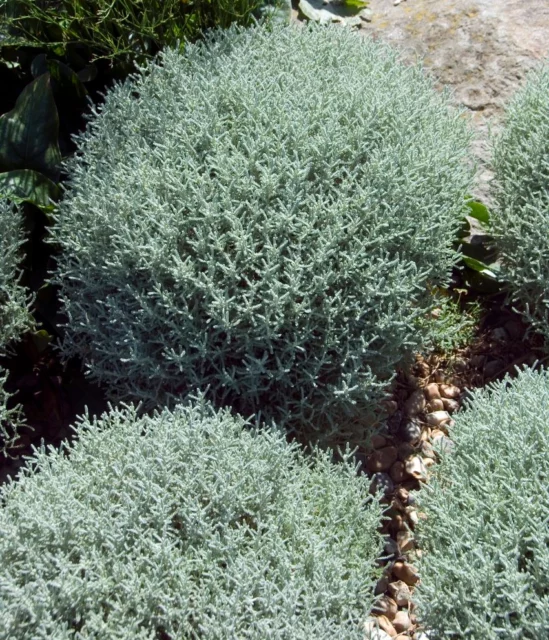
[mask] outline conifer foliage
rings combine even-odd
[[[250,29],[232,28],[186,48],[184,56],[170,51],[134,80],[112,90],[79,142],[79,154],[69,166],[71,185],[60,209],[52,239],[62,247],[57,274],[68,318],[64,356],[82,356],[91,375],[120,395],[152,403],[201,387],[217,404],[230,404],[245,415],[261,411],[263,418],[329,431],[335,416],[367,408],[398,363],[422,346],[426,334],[418,320],[433,306],[429,288],[447,281],[456,258],[452,244],[472,175],[466,161],[470,134],[461,115],[449,107],[447,96],[437,94],[421,69],[402,66],[389,49],[338,27],[258,27]],[[349,419],[339,424],[341,437],[356,437]]]

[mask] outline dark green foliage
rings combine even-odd
[[[178,41],[194,40],[201,36],[204,30],[216,27],[225,28],[234,22],[249,26],[255,17],[260,17],[266,4],[281,5],[280,1],[267,2],[261,0],[42,0],[0,0],[0,32],[6,33],[16,45],[38,47],[63,56],[74,45],[91,52],[91,59],[105,58],[131,68],[134,60],[141,62],[146,58],[155,54],[164,46],[175,46]]]

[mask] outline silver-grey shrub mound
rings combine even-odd
[[[536,330],[549,340],[549,65],[545,64],[535,71],[508,106],[505,125],[495,142],[493,156],[496,206],[492,217],[494,229],[502,255],[503,274],[507,280],[511,296]]]
[[[0,338],[0,353],[4,352],[9,343],[19,338],[22,333],[30,327],[30,315],[28,309],[28,292],[19,284],[20,276],[21,246],[24,241],[22,225],[22,219],[20,211],[4,199],[0,198]]]
[[[40,451],[19,480],[2,489],[0,519],[0,637],[24,639],[114,638],[123,639],[274,639],[305,640],[362,639],[361,625],[372,603],[375,560],[381,550],[378,528],[382,508],[368,493],[368,483],[349,463],[334,465],[327,454],[319,452],[307,458],[296,445],[288,445],[281,433],[243,429],[244,421],[224,411],[217,413],[201,399],[153,417],[137,417],[133,409],[116,410],[93,423],[84,418],[77,426],[78,441],[68,451]]]
[[[83,357],[91,374],[121,394],[149,401],[203,387],[217,404],[229,403],[245,415],[259,411],[281,423],[290,420],[317,427],[339,411],[365,407],[401,360],[424,343],[417,321],[433,304],[427,288],[446,282],[456,257],[451,247],[471,175],[465,161],[470,137],[463,117],[449,108],[447,97],[437,94],[420,69],[402,66],[391,51],[342,28],[257,28],[213,34],[205,43],[187,47],[184,57],[171,51],[133,82],[114,88],[79,142],[79,155],[70,165],[71,185],[59,212],[53,238],[63,249],[57,275],[69,320],[63,353]]]
[[[20,274],[21,246],[24,241],[21,212],[4,199],[0,198],[0,355],[4,355],[13,342],[19,338],[23,332],[32,326],[32,320],[28,309],[29,301],[29,295],[25,288],[20,285]],[[0,366],[0,451],[4,451],[7,446],[11,443],[15,435],[15,430],[21,419],[20,408],[7,408],[10,396],[5,389],[7,374],[4,368]]]
[[[451,435],[455,442],[455,452],[445,454],[432,482],[418,494],[419,508],[428,515],[419,528],[418,539],[423,551],[420,567],[421,584],[416,592],[419,608],[418,616],[432,632],[430,638],[501,640],[536,640],[549,637],[549,415],[549,373],[525,369],[515,380],[507,379],[476,393],[465,412],[457,414]]]

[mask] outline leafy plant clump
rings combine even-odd
[[[284,27],[241,29],[235,27],[188,48],[183,56],[171,50],[133,81],[113,89],[79,141],[79,154],[69,163],[70,185],[57,217],[52,239],[63,248],[56,276],[69,320],[62,354],[83,357],[91,375],[118,393],[154,404],[197,387],[205,389],[216,403],[230,404],[246,416],[255,411],[282,423],[350,438],[364,435],[347,417],[367,410],[398,364],[422,344],[426,333],[415,322],[435,305],[429,288],[446,283],[458,255],[452,247],[471,177],[466,159],[470,132],[459,112],[451,110],[446,96],[438,95],[421,69],[400,65],[391,50],[338,27]]]
[[[492,215],[492,223],[502,257],[502,273],[507,282],[510,296],[534,328],[549,340],[549,119],[549,66],[545,65],[532,74],[526,84],[516,95],[508,107],[504,129],[495,142],[493,153],[493,162],[496,181],[495,196],[497,206]]]
[[[549,556],[547,518],[549,511],[547,480],[549,476],[549,424],[545,409],[549,404],[549,372],[525,369],[513,381],[509,378],[476,392],[465,411],[456,415],[451,437],[455,442],[455,452],[442,454],[442,460],[430,484],[418,494],[418,506],[427,516],[416,533],[423,552],[420,567],[421,582],[414,595],[419,607],[418,616],[436,638],[463,639],[485,638],[489,640],[538,639],[549,634]]]
[[[86,417],[76,426],[77,442],[60,450],[38,451],[18,480],[1,489],[0,536],[0,636],[30,638],[228,638],[362,639],[361,623],[372,605],[376,558],[381,551],[381,537],[376,531],[381,513],[379,502],[368,494],[368,481],[349,463],[335,465],[319,450],[307,458],[295,444],[289,446],[280,432],[244,428],[244,421],[225,410],[217,413],[202,398],[152,417],[138,417],[134,409],[115,410],[92,423]]]
[[[134,0],[86,0],[0,0],[0,30],[7,42],[0,41],[1,46],[24,46],[43,49],[57,55],[66,55],[67,51],[77,49],[77,55],[87,57],[92,61],[104,58],[118,65],[125,65],[132,69],[134,59],[142,63],[146,58],[154,55],[162,48],[200,37],[204,30],[216,27],[225,28],[234,22],[247,25],[271,10],[284,12],[288,3],[283,0]]]

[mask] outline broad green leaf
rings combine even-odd
[[[486,225],[490,223],[490,215],[489,211],[485,205],[480,202],[471,200],[467,202],[467,206],[470,210],[468,215],[476,219],[480,222]]]
[[[78,75],[67,65],[57,60],[48,59],[45,54],[39,54],[33,61],[31,67],[31,71],[34,77],[36,77],[49,72],[51,80],[55,82],[53,86],[57,96],[58,91],[66,92],[80,100],[84,100],[87,96],[87,92]]]
[[[58,114],[51,88],[51,74],[47,73],[40,76],[24,88],[18,98],[13,110],[0,117],[0,171],[5,172],[22,169],[29,169],[40,172],[55,182],[59,179],[59,165],[62,157],[58,146],[59,124]]]
[[[351,8],[361,9],[367,7],[369,4],[369,0],[343,0],[343,4],[348,7]]]
[[[480,261],[470,257],[466,256],[462,256],[462,259],[465,265],[471,269],[489,277],[496,279],[498,278],[497,273],[494,272],[499,270],[499,266],[497,264],[487,265]]]
[[[27,201],[39,207],[51,208],[51,200],[56,200],[59,196],[59,187],[47,177],[36,171],[23,169],[0,173],[0,196],[3,197],[9,196],[13,201],[20,202]]]

